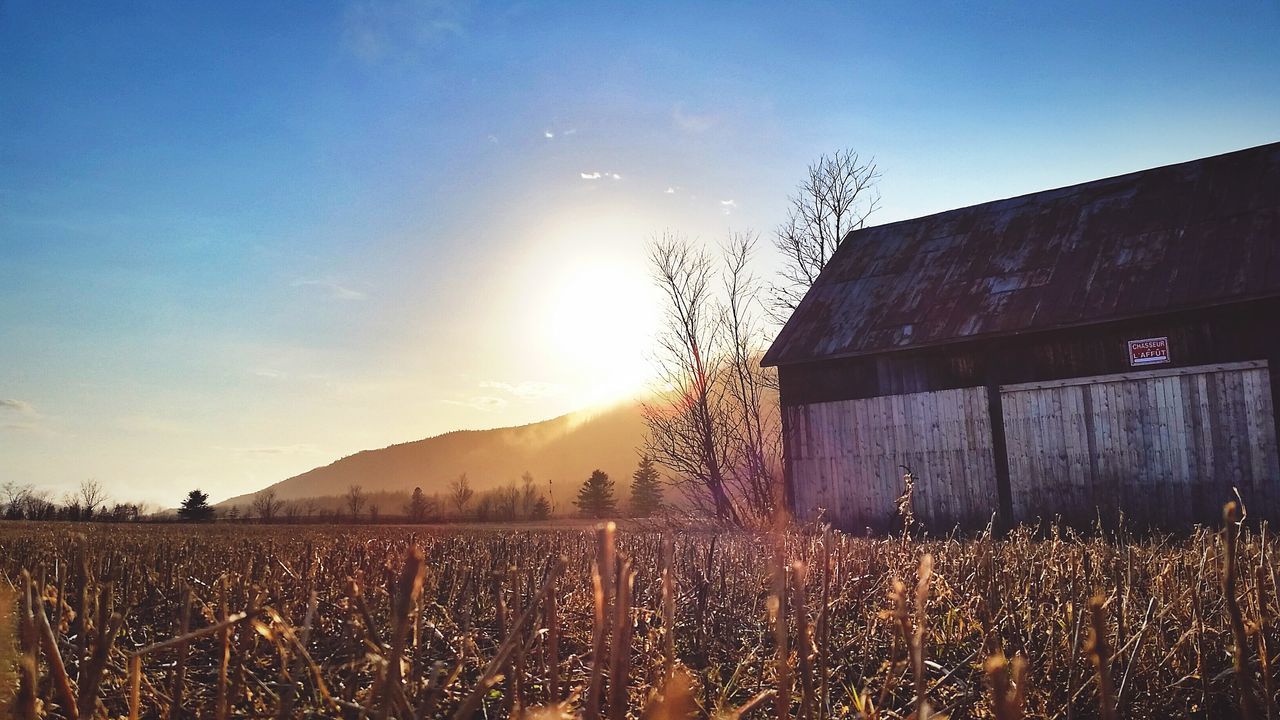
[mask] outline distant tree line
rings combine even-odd
[[[644,458],[633,474],[630,497],[624,510],[620,509],[613,482],[604,471],[596,470],[581,484],[572,509],[558,510],[553,499],[553,483],[548,481],[544,488],[529,471],[524,472],[519,481],[485,491],[476,491],[465,472],[449,482],[445,492],[427,495],[419,486],[411,492],[368,492],[361,485],[351,484],[345,494],[292,501],[281,500],[274,488],[257,493],[248,504],[215,509],[207,505],[207,494],[193,490],[179,512],[179,518],[192,521],[215,520],[227,522],[350,524],[537,521],[570,514],[595,518],[622,517],[650,517],[664,510],[663,489],[664,483],[653,461]]]
[[[491,522],[537,521],[570,514],[593,518],[650,517],[664,510],[663,481],[653,461],[645,457],[633,473],[630,496],[625,508],[620,510],[613,480],[599,468],[581,483],[571,508],[559,512],[553,500],[553,485],[549,480],[544,488],[527,470],[518,481],[483,492],[475,491],[466,472],[449,482],[446,494],[427,494],[418,486],[411,492],[368,492],[360,485],[352,484],[343,495],[283,501],[274,488],[255,494],[247,504],[219,508],[210,504],[208,493],[198,488],[189,491],[174,516],[149,516],[139,504],[111,502],[99,482],[88,480],[56,502],[32,486],[7,482],[0,486],[2,518],[11,520],[135,522],[141,520],[177,520],[186,522],[307,523],[428,523],[458,521]]]
[[[31,485],[8,481],[0,485],[0,497],[2,517],[7,520],[130,522],[139,521],[146,513],[144,507],[136,503],[116,502],[110,499],[99,482],[91,479],[83,481],[77,490],[64,493],[59,499],[53,499],[49,493],[38,489]]]
[[[246,505],[232,505],[215,509],[215,519],[220,521],[300,524],[305,523],[382,522],[428,522],[438,518],[439,496],[426,496],[419,487],[411,493],[397,492],[368,492],[360,485],[352,484],[343,495],[323,496],[293,500],[282,500],[275,489],[268,489],[255,494]]]

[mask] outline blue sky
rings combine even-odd
[[[875,3],[701,4],[388,2],[316,3],[56,3],[8,0],[0,5],[0,476],[61,491],[96,476],[117,496],[171,504],[195,484],[221,499],[357,451],[445,431],[534,421],[609,397],[639,381],[654,319],[643,260],[645,239],[667,227],[715,242],[731,229],[771,233],[808,161],[846,146],[875,157],[883,172],[881,222],[1280,140],[1280,7],[1275,3]]]

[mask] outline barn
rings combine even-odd
[[[1173,528],[1215,521],[1237,488],[1251,517],[1277,518],[1280,500],[1276,412],[1280,383],[1280,142],[1226,154],[857,230],[848,234],[763,358],[779,372],[788,501],[799,518],[825,517],[841,529],[883,531],[892,527],[905,465],[915,475],[914,515],[933,531],[1058,519],[1071,525],[1113,524]]]

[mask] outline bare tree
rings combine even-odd
[[[58,517],[69,520],[76,521],[84,519],[83,509],[77,492],[68,491],[63,493],[61,501],[61,506],[58,510]]]
[[[726,380],[727,393],[732,400],[731,423],[732,482],[737,492],[760,519],[772,516],[783,504],[780,466],[778,461],[781,457],[781,422],[776,398],[777,384],[776,369],[761,367],[760,360],[768,339],[763,329],[759,311],[764,307],[762,286],[749,269],[758,239],[753,233],[732,234],[724,250],[724,302],[722,320],[728,358]]]
[[[354,484],[349,486],[348,490],[345,496],[345,503],[351,514],[352,522],[359,522],[361,511],[366,502],[366,498],[362,486]]]
[[[22,519],[26,513],[28,502],[34,491],[33,486],[17,483],[13,481],[6,481],[0,488],[0,493],[3,497],[4,505],[4,514],[7,519]]]
[[[779,464],[781,441],[776,399],[776,375],[758,365],[766,341],[761,314],[765,310],[762,285],[749,270],[758,240],[754,233],[733,234],[722,250],[722,268],[712,256],[680,235],[669,233],[653,243],[651,255],[656,281],[666,297],[665,327],[659,338],[658,368],[660,382],[669,390],[643,408],[647,431],[644,454],[671,471],[671,485],[698,508],[736,525],[759,524],[771,519],[781,505]]]
[[[487,522],[493,519],[494,513],[494,496],[492,492],[481,494],[476,502],[475,515],[475,519],[481,522]]]
[[[821,157],[808,167],[807,175],[790,198],[787,219],[777,228],[774,244],[784,259],[780,283],[773,288],[772,313],[776,319],[785,320],[803,297],[849,232],[862,227],[870,215],[879,208],[880,198],[876,186],[881,174],[873,159],[864,160],[850,148]]]
[[[28,520],[45,520],[54,518],[56,506],[50,499],[47,491],[36,490],[32,489],[23,497],[24,515]]]
[[[521,491],[514,482],[493,491],[493,506],[496,519],[507,521],[516,519],[520,510]]]
[[[286,503],[283,508],[283,514],[287,522],[291,524],[294,524],[298,523],[302,515],[302,509],[299,503],[295,502],[290,503]]]
[[[99,482],[94,479],[87,479],[81,482],[78,492],[79,505],[83,508],[86,517],[92,517],[99,506],[103,505],[107,499],[107,494]]]
[[[666,298],[664,329],[659,335],[657,361],[660,381],[670,388],[663,403],[646,403],[642,410],[647,428],[646,453],[676,473],[676,486],[691,500],[721,520],[742,525],[743,519],[731,501],[726,487],[723,460],[727,452],[723,386],[716,379],[724,368],[713,285],[715,273],[712,257],[701,248],[695,248],[685,236],[667,231],[650,245],[650,259],[655,282]]]
[[[521,477],[522,484],[520,490],[520,509],[522,517],[529,518],[533,515],[540,494],[535,484],[535,480],[531,472],[526,470]]]
[[[475,494],[471,487],[466,473],[462,473],[461,475],[450,483],[450,499],[456,508],[459,515],[463,515],[466,507]]]
[[[278,498],[275,489],[268,489],[257,494],[254,498],[251,505],[253,513],[265,523],[271,523],[284,507],[284,502]]]

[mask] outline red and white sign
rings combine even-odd
[[[1170,359],[1167,337],[1158,337],[1128,341],[1128,352],[1131,366],[1138,366],[1168,363]]]

